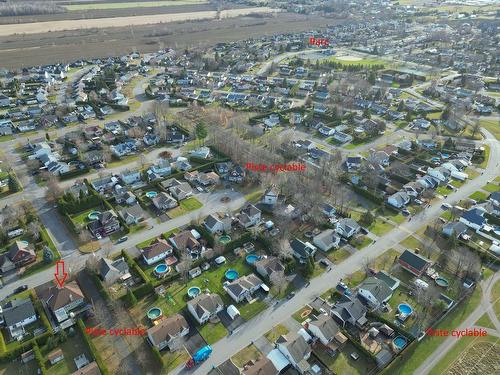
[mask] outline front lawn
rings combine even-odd
[[[500,187],[497,184],[489,183],[488,184],[482,187],[481,189],[487,191],[491,193],[495,192],[500,191]]]
[[[285,335],[290,332],[289,331],[286,327],[280,324],[279,324],[269,331],[264,335],[266,338],[270,343],[274,343],[281,335]]]
[[[252,318],[256,316],[267,308],[268,306],[266,303],[260,300],[255,300],[251,303],[244,303],[243,305],[237,306],[238,309],[242,318],[247,321],[251,320]]]
[[[200,208],[204,205],[202,203],[198,201],[195,197],[190,197],[190,198],[180,201],[179,206],[174,208],[167,213],[170,218],[174,218],[195,210]]]
[[[359,250],[360,250],[369,245],[373,242],[372,241],[369,237],[365,236],[358,236],[357,238],[352,241],[352,245],[358,249]]]
[[[422,244],[418,239],[413,236],[409,236],[400,243],[402,246],[407,248],[413,250],[416,248],[421,248]]]
[[[255,345],[252,344],[243,349],[232,357],[231,358],[232,361],[237,367],[242,368],[249,362],[252,361],[257,361],[262,355],[262,354],[257,348]]]
[[[298,322],[301,323],[312,313],[313,309],[311,306],[308,305],[304,306],[304,307],[292,314],[292,318]]]
[[[440,186],[435,190],[437,194],[443,195],[447,195],[454,191],[446,186]]]
[[[483,146],[485,151],[484,152],[484,158],[483,162],[478,166],[481,168],[486,168],[488,164],[490,152],[490,147],[488,144],[484,144]]]
[[[165,364],[165,369],[167,374],[174,370],[182,364],[187,362],[190,358],[189,354],[186,349],[182,349],[177,351],[172,352],[168,350],[164,350],[160,352],[160,353]]]
[[[381,236],[394,228],[391,224],[383,221],[379,219],[376,219],[367,229],[374,234],[378,236]]]
[[[245,195],[245,197],[246,201],[254,204],[259,202],[264,192],[262,191],[264,190],[259,190],[255,191]]]
[[[343,248],[340,248],[340,249],[332,251],[327,254],[328,259],[333,262],[335,263],[339,263],[348,258],[351,254],[349,251]]]
[[[473,199],[479,202],[482,201],[486,200],[488,198],[488,194],[484,193],[486,192],[479,191],[477,191],[475,192],[469,196],[469,198]]]
[[[487,313],[485,313],[480,319],[476,321],[475,325],[482,327],[489,328],[493,329],[494,331],[496,329],[495,325],[492,322]]]
[[[209,345],[213,344],[221,339],[226,336],[227,336],[228,332],[224,326],[221,322],[214,324],[209,322],[198,328],[198,331],[200,334]]]

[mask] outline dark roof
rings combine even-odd
[[[482,215],[482,211],[476,208],[473,208],[463,213],[462,218],[470,222],[478,225],[482,225],[485,223],[485,219]]]
[[[339,328],[337,324],[329,315],[321,314],[316,319],[312,321],[308,324],[316,326],[320,330],[327,340],[333,339],[335,335],[339,332]]]
[[[43,290],[39,293],[39,297],[44,300],[51,309],[55,311],[67,305],[73,301],[84,297],[82,292],[76,281],[72,281],[74,282],[66,283],[64,287],[60,288],[54,285],[51,285],[47,288]]]
[[[6,303],[6,304],[2,306],[5,323],[7,327],[14,325],[26,319],[35,315],[35,311],[31,299],[28,298],[24,299],[15,299]]]
[[[406,250],[400,255],[399,260],[404,262],[409,265],[415,269],[419,270],[423,270],[430,262],[431,261],[423,257],[408,250]]]
[[[344,321],[348,321],[352,319],[356,321],[364,317],[367,311],[366,307],[356,298],[352,298],[344,295],[339,300],[336,305],[332,308],[332,312],[336,312]]]
[[[364,280],[360,287],[370,292],[380,303],[392,295],[392,289],[384,281],[374,277],[369,277],[365,280]]]
[[[299,239],[295,239],[290,242],[290,245],[294,252],[305,258],[309,257],[313,251],[313,249],[312,249]]]

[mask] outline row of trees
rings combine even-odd
[[[12,0],[4,3],[0,3],[0,16],[19,16],[26,15],[49,14],[53,14],[66,12],[66,8],[62,7],[57,4],[53,2],[43,1],[32,1]]]

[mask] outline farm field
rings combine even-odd
[[[224,41],[228,42],[248,38],[254,38],[271,33],[282,32],[296,32],[309,30],[313,27],[322,27],[328,24],[343,24],[346,20],[335,20],[319,17],[311,19],[304,15],[285,13],[278,13],[275,18],[257,18],[248,16],[222,19],[216,22],[212,20],[199,20],[195,22],[173,23],[166,25],[146,25],[136,26],[132,29],[128,27],[121,27],[102,29],[98,32],[94,30],[72,30],[38,34],[14,35],[0,38],[0,52],[3,68],[16,68],[29,65],[42,65],[61,62],[69,62],[82,58],[90,58],[119,55],[129,53],[135,49],[143,53],[155,51],[165,46],[177,44],[179,49],[196,43],[207,46]],[[177,37],[182,34],[182,38]]]
[[[98,3],[90,3],[76,4],[64,5],[65,8],[70,11],[87,10],[110,9],[136,8],[149,7],[160,7],[181,5],[202,4],[209,3],[205,0],[158,0],[160,1],[126,2],[120,2]]]
[[[35,34],[47,32],[53,32],[69,30],[80,30],[98,28],[134,26],[152,24],[175,22],[193,20],[201,20],[209,18],[215,18],[217,11],[202,11],[198,12],[192,12],[169,14],[160,14],[144,16],[117,17],[94,19],[70,20],[53,21],[49,25],[45,22],[24,23],[21,31],[19,25],[0,25],[0,36],[7,36],[16,34],[22,31],[23,35],[30,34]],[[275,10],[267,7],[257,7],[255,8],[249,8],[233,9],[221,11],[221,18],[227,18],[236,17],[253,13],[270,13]]]

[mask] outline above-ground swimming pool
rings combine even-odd
[[[223,244],[226,244],[230,242],[231,241],[231,237],[228,235],[223,235],[219,237],[219,242]]]
[[[169,271],[169,266],[166,264],[163,263],[158,265],[154,268],[154,273],[159,276],[161,276],[165,274]]]
[[[246,257],[246,262],[251,265],[252,265],[257,261],[261,258],[260,257],[256,255],[249,255],[247,256]]]
[[[230,281],[232,281],[238,278],[239,275],[237,271],[232,269],[230,269],[225,272],[225,278]]]
[[[20,240],[19,243],[20,241],[23,245],[28,246],[29,244],[29,242],[25,240]]]
[[[201,293],[201,289],[199,287],[195,286],[193,286],[188,289],[187,293],[190,298],[194,298],[200,294]]]
[[[409,304],[404,303],[400,303],[398,307],[398,311],[405,316],[408,316],[412,314],[413,313],[413,309],[412,308]]]
[[[158,318],[162,316],[162,312],[160,308],[156,307],[154,307],[147,311],[147,317],[152,320],[158,319]]]
[[[449,286],[449,282],[445,278],[439,277],[435,279],[435,282],[436,284],[441,287],[445,287],[445,288]]]
[[[154,198],[159,194],[155,191],[149,191],[145,193],[146,197],[150,198]]]
[[[95,211],[91,211],[87,216],[89,220],[97,220],[100,213],[101,212],[97,211],[93,210]]]
[[[402,336],[397,336],[393,341],[394,348],[399,351],[400,350],[402,350],[407,344],[407,340],[406,338]]]

